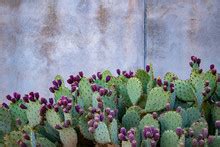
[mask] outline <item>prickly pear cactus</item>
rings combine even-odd
[[[133,105],[135,105],[138,101],[138,100],[140,97],[143,91],[142,84],[138,78],[130,78],[127,83],[127,91],[130,99]]]
[[[147,93],[147,87],[150,80],[150,77],[145,70],[140,69],[136,71],[135,77],[136,77],[141,81],[143,88],[143,92],[146,93]]]
[[[201,114],[199,110],[197,108],[193,107],[186,109],[187,117],[188,117],[188,121],[187,126],[189,126],[194,122],[200,119],[201,118]]]
[[[9,133],[11,130],[11,123],[12,123],[11,119],[11,115],[9,111],[3,108],[0,108],[0,132],[4,134],[7,133]]]
[[[172,130],[169,130],[165,131],[162,135],[161,139],[160,144],[164,146],[162,147],[177,147],[179,140],[179,139],[176,133]]]
[[[118,124],[116,119],[113,119],[113,120],[109,125],[108,127],[110,135],[111,141],[113,144],[118,144],[119,143],[118,138]]]
[[[182,125],[182,118],[180,114],[174,111],[167,111],[169,112],[165,112],[165,113],[160,115],[159,120],[161,127],[161,131],[163,132],[167,130],[174,130],[178,127],[181,127]]]
[[[170,95],[169,93],[164,91],[163,88],[159,87],[156,87],[152,89],[149,94],[147,100],[145,108],[146,111],[149,112],[159,111],[165,108],[167,103],[168,103],[170,99]]]
[[[107,126],[104,122],[99,122],[98,126],[95,131],[94,135],[95,141],[101,144],[106,144],[111,142],[111,140]]]
[[[175,87],[175,91],[177,98],[183,101],[192,101],[192,102],[196,101],[196,96],[193,88],[191,84],[187,81],[180,80],[176,80],[174,81]]]
[[[77,137],[77,133],[76,132],[73,128],[69,127],[70,128],[64,128],[60,130],[59,131],[59,135],[64,147],[76,147],[77,145],[77,141],[78,141]]]
[[[143,130],[145,126],[152,126],[159,129],[159,123],[157,119],[156,118],[152,118],[154,117],[150,114],[148,114],[144,116],[141,120],[139,125],[139,129],[142,130]]]
[[[141,119],[138,113],[139,112],[137,112],[133,110],[134,111],[130,111],[126,112],[127,113],[123,116],[122,121],[122,125],[127,129],[133,128],[134,127],[138,127],[139,124]]]
[[[80,81],[79,86],[79,91],[80,95],[83,100],[84,104],[84,108],[87,109],[88,109],[88,107],[92,106],[92,97],[93,93],[89,82],[86,78],[82,78]]]

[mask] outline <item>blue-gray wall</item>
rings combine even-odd
[[[143,68],[146,63],[153,62],[157,75],[162,75],[168,70],[176,72],[183,78],[188,77],[188,63],[189,57],[193,54],[200,56],[203,60],[204,67],[207,68],[209,64],[214,63],[220,68],[220,48],[220,0],[115,0],[100,0],[96,1],[86,0],[0,0],[0,98],[11,92],[16,91],[23,93],[34,90],[39,91],[44,96],[49,96],[48,87],[50,86],[50,82],[56,74],[60,74],[67,78],[69,74],[74,74],[82,70],[88,75],[107,68],[113,71],[119,67],[125,70]]]

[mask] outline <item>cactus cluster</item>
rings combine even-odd
[[[51,98],[44,98],[37,92],[30,92],[23,96],[16,91],[11,95],[7,95],[0,109],[0,146],[4,146],[8,147],[15,146],[25,147],[32,146],[46,146],[50,147],[61,146],[67,147],[84,146],[95,146],[112,145],[126,147],[184,147],[182,146],[191,147],[216,147],[220,146],[220,78],[214,65],[212,63],[209,70],[205,72],[200,68],[201,61],[198,57],[192,56],[190,62],[191,72],[190,77],[186,80],[179,79],[177,75],[171,72],[165,74],[163,79],[160,77],[155,78],[152,64],[147,65],[145,70],[139,68],[136,72],[130,71],[122,71],[118,68],[115,75],[108,70],[94,74],[90,77],[86,77],[82,71],[75,75],[70,75],[66,82],[60,75],[56,76],[49,90],[54,96]]]

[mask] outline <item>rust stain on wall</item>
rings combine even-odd
[[[53,62],[51,58],[51,56],[54,52],[56,48],[56,46],[54,40],[52,41],[47,41],[47,40],[56,36],[60,34],[59,27],[59,20],[57,14],[57,3],[56,1],[52,1],[54,2],[48,4],[46,17],[45,17],[44,21],[44,25],[40,33],[43,36],[39,36],[41,41],[43,42],[41,47],[40,50],[40,54],[47,59],[48,64],[52,63]]]
[[[97,10],[97,15],[96,20],[97,18],[99,28],[101,33],[105,33],[107,29],[109,23],[109,19],[110,15],[107,9],[108,8],[106,8],[101,4],[99,7],[98,12]]]
[[[7,6],[11,8],[11,9],[15,9],[19,7],[21,3],[21,0],[0,0],[0,5],[3,5],[7,7]]]

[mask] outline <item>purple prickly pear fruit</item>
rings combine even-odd
[[[6,103],[2,103],[2,105],[4,108],[9,109],[9,107]]]
[[[100,121],[103,121],[104,119],[104,114],[102,112],[99,116]]]
[[[79,114],[82,115],[84,112],[84,110],[80,108],[79,110]]]
[[[65,99],[63,100],[62,101],[62,105],[66,106],[68,103],[69,102]]]
[[[96,98],[98,102],[102,102],[102,98],[100,97],[98,97]]]
[[[209,86],[209,81],[207,80],[206,79],[205,84],[206,87]]]
[[[71,102],[70,104],[69,102],[66,107],[67,110],[71,110],[72,106]]]
[[[121,133],[126,136],[127,132],[126,134],[126,130],[123,126],[120,130],[120,134]]]
[[[174,83],[170,83],[170,88],[173,87],[174,87]]]
[[[120,69],[117,69],[116,71],[119,76],[121,73]]]
[[[203,138],[207,138],[208,136],[208,129],[207,128],[203,128],[202,132]]]
[[[11,101],[12,103],[16,103],[16,99],[14,98],[12,98]]]
[[[55,124],[55,129],[61,130],[63,128],[61,126],[57,124],[56,126]]]
[[[22,123],[20,119],[18,117],[16,120],[16,125],[20,126]]]
[[[135,137],[133,134],[129,134],[128,137],[129,140],[132,141],[136,138]]]
[[[197,60],[197,57],[193,56],[191,56],[191,60],[194,62],[198,61]]]
[[[133,147],[137,147],[137,143],[136,140],[132,140],[131,145]]]
[[[152,115],[153,118],[156,119],[158,118],[158,116],[157,112],[153,112]]]
[[[75,81],[79,82],[81,78],[80,77],[78,74],[75,78]]]
[[[40,96],[38,92],[36,92],[35,94],[34,92],[34,97],[37,99],[39,99]]]
[[[78,104],[76,106],[75,104],[75,109],[78,113],[80,109],[80,105]]]
[[[184,132],[182,128],[181,127],[177,127],[176,130],[176,134],[180,137]]]
[[[53,81],[52,82],[55,87],[59,87],[58,84],[59,83],[55,80]]]
[[[193,62],[189,62],[190,67],[193,67]]]
[[[172,110],[171,109],[170,103],[167,103],[166,106],[166,110],[168,111]]]
[[[203,69],[199,69],[199,70],[200,75],[203,71]]]
[[[19,147],[27,147],[27,146],[24,142],[20,141],[19,142]]]
[[[34,97],[35,96],[29,95],[29,99],[30,101],[35,102],[36,101]]]
[[[47,100],[46,99],[42,97],[40,100],[41,104],[45,104],[46,105],[47,104]]]
[[[127,78],[130,78],[131,77],[130,74],[126,73],[123,75]]]
[[[188,133],[188,134],[191,138],[194,134],[194,132],[192,128],[189,128]]]
[[[208,93],[212,90],[211,89],[210,87],[206,87],[205,89],[206,93]]]
[[[101,72],[99,72],[98,71],[97,76],[100,80],[102,79],[102,75]]]
[[[105,89],[104,88],[100,88],[99,91],[99,95],[102,96],[105,94]]]
[[[146,65],[146,72],[149,72],[150,70],[150,65]]]
[[[211,71],[213,75],[216,75],[217,71],[216,69],[212,69]]]
[[[168,81],[164,81],[164,85],[168,86]]]
[[[182,109],[179,105],[176,109],[176,112],[179,112],[177,113],[181,112],[181,108]]]
[[[210,144],[214,141],[214,136],[208,136],[208,141],[207,139],[209,145]]]
[[[162,81],[160,77],[158,77],[157,81],[157,85],[160,86],[162,86]]]
[[[97,91],[97,87],[94,83],[92,86],[91,84],[91,87],[93,91],[93,92]]]
[[[89,80],[89,83],[93,83],[94,82],[93,78],[90,77],[88,80]]]
[[[109,82],[111,80],[111,76],[107,76],[106,78],[106,82]]]
[[[196,61],[199,66],[201,62],[201,59],[199,58],[197,58],[197,61]]]
[[[204,139],[202,134],[200,133],[198,136],[198,140]]]
[[[159,133],[155,133],[154,136],[154,140],[157,141],[159,140],[160,136],[160,134]]]
[[[98,102],[98,108],[102,109],[103,107],[103,103],[102,102]]]
[[[19,93],[15,92],[14,91],[13,95],[16,100],[19,100],[21,96]]]
[[[77,86],[71,86],[71,92],[75,92],[77,88],[75,87]]]
[[[174,87],[170,87],[170,92],[173,93],[175,89]]]
[[[163,88],[164,91],[167,91],[168,90],[166,85],[164,85]]]
[[[29,140],[30,140],[30,136],[26,133],[24,133],[23,136],[24,139]]]
[[[52,105],[51,104],[47,104],[47,108],[50,109],[52,109]]]
[[[133,134],[135,134],[135,129],[133,128],[132,127],[129,131]]]
[[[12,97],[9,95],[7,95],[6,98],[7,100],[11,101]]]
[[[202,94],[204,97],[208,95],[207,94],[205,90],[202,92]]]
[[[197,139],[194,138],[192,141],[192,145],[193,147],[197,147],[198,143]]]
[[[52,106],[54,102],[53,98],[49,98],[49,102]]]
[[[200,141],[199,139],[199,144],[200,146],[204,146],[205,142],[202,138]]]
[[[73,83],[73,79],[71,78],[70,77],[67,81],[68,84],[72,84]]]
[[[144,131],[144,134],[143,134],[145,138],[146,140],[146,138],[150,138],[152,136],[151,132],[147,131]]]
[[[220,76],[218,76],[217,82],[220,82]]]
[[[95,121],[92,126],[93,127],[96,129],[98,126],[98,122]]]
[[[59,111],[59,106],[58,105],[54,105],[54,111],[57,112]]]
[[[111,115],[106,116],[108,117],[109,122],[112,122],[113,120],[113,116]]]
[[[62,80],[58,79],[60,80],[57,80],[57,81],[59,88],[62,84]]]
[[[95,121],[92,119],[87,122],[88,126],[92,127]]]
[[[91,127],[90,126],[88,130],[90,133],[94,133],[95,132],[95,128]]]
[[[49,90],[51,93],[55,93],[55,91],[52,86],[51,88],[50,86]]]
[[[84,75],[82,71],[80,71],[79,74],[80,77],[83,77]]]
[[[112,95],[112,91],[110,89],[107,94],[107,96],[111,96]]]
[[[215,68],[215,65],[213,64],[211,64],[210,67],[211,70]]]
[[[217,120],[215,123],[215,127],[219,129],[220,129],[220,120]]]
[[[27,109],[27,108],[24,104],[20,104],[20,108],[23,109]]]
[[[92,77],[95,81],[96,79],[96,75],[94,74],[93,73]]]
[[[23,97],[23,101],[26,103],[29,103],[29,100],[28,95],[26,95]]]
[[[126,136],[124,134],[120,133],[118,135],[119,140],[124,141],[126,141]]]

